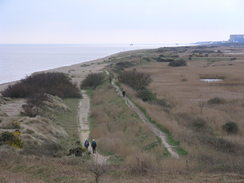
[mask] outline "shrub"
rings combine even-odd
[[[26,104],[24,105],[22,105],[23,111],[21,113],[22,115],[30,117],[36,117],[38,114],[38,108],[32,105]]]
[[[150,172],[155,171],[156,167],[156,163],[152,157],[145,153],[139,153],[137,154],[127,158],[127,162],[128,170],[133,176],[135,174],[140,175],[144,175]]]
[[[132,67],[135,65],[133,63],[126,61],[122,62],[119,62],[115,64],[116,69],[124,70],[122,69]]]
[[[2,95],[6,97],[17,98],[24,98],[32,96],[36,94],[42,94],[47,93],[49,94],[58,96],[62,98],[67,98],[71,97],[72,98],[76,98],[81,97],[81,95],[79,89],[73,84],[72,83],[70,79],[66,74],[62,73],[41,73],[39,74],[31,75],[26,78],[15,84],[10,86],[2,92]]]
[[[227,132],[229,134],[236,134],[237,133],[239,129],[237,124],[234,122],[228,122],[226,123],[222,126],[223,130]]]
[[[224,104],[225,103],[225,99],[217,97],[215,97],[213,98],[208,100],[208,104],[211,104],[209,105],[214,104]]]
[[[27,99],[27,104],[39,107],[43,104],[44,101],[48,100],[48,98],[46,94],[42,93],[40,94],[35,94],[31,96]]]
[[[149,74],[144,73],[135,71],[124,71],[126,72],[122,72],[119,77],[119,81],[120,81],[128,85],[134,89],[136,90],[140,90],[146,88],[147,84],[148,86],[151,81],[151,78]]]
[[[206,121],[200,118],[196,118],[192,123],[192,126],[195,130],[199,131],[205,128],[206,126]]]
[[[17,137],[19,136],[14,134],[16,133],[6,132],[2,132],[4,133],[0,134],[0,145],[7,144],[17,148],[21,148],[23,147],[23,143],[19,137]]]
[[[171,58],[166,58],[162,56],[160,56],[154,60],[158,61],[156,62],[171,62],[175,60]]]
[[[59,152],[64,150],[62,146],[59,144],[49,141],[47,141],[41,144],[36,144],[35,142],[27,141],[23,147],[23,154],[31,155],[42,156],[56,156],[58,153]]]
[[[104,82],[105,77],[103,73],[94,73],[90,74],[85,78],[81,84],[81,88],[84,89],[89,89],[87,88],[95,89]]]
[[[142,90],[138,90],[137,95],[137,96],[143,100],[143,101],[147,102],[151,102],[155,100],[156,100],[156,95],[149,90],[147,89],[140,89]]]
[[[155,102],[157,104],[163,107],[170,108],[172,107],[166,99],[159,99],[157,98]]]
[[[173,67],[186,66],[187,64],[185,60],[179,59],[181,60],[175,60],[169,63],[168,65]]]

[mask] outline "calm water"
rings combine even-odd
[[[200,79],[200,81],[211,83],[214,82],[220,82],[225,80],[222,79]]]
[[[154,48],[159,47],[165,45],[132,45],[134,46],[126,45],[0,45],[0,83],[4,83],[7,82],[21,79],[30,74],[34,72],[64,66],[70,65],[87,61],[107,56],[118,52],[137,49],[150,48]]]

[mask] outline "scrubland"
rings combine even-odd
[[[126,85],[122,85],[132,99],[147,112],[151,118],[171,132],[175,139],[179,140],[183,148],[189,153],[184,159],[189,163],[190,168],[203,172],[234,172],[243,174],[244,168],[244,161],[243,156],[244,152],[243,135],[244,126],[243,115],[244,90],[243,79],[244,60],[243,47],[231,49],[228,47],[183,47],[172,49],[159,49],[151,53],[151,58],[169,58],[172,60],[164,59],[145,60],[142,62],[138,61],[129,67],[123,67],[117,68],[112,65],[113,73],[123,73],[123,70],[135,70],[141,73],[150,74],[152,82],[147,88],[153,95],[168,102],[172,106],[166,110],[161,106],[149,101],[142,100],[138,96],[137,91]],[[172,61],[176,53],[178,58],[186,60],[188,66],[176,67],[169,67],[168,62]],[[212,83],[207,83],[199,80],[203,78],[223,79],[223,81]],[[234,132],[229,132],[225,125],[227,123],[231,123],[235,125]],[[129,62],[129,59],[125,59],[124,62]],[[137,56],[140,58],[144,56]],[[233,127],[230,127],[231,131]]]
[[[168,130],[172,137],[187,153],[181,154],[179,159],[172,158],[162,145],[160,141],[125,103],[116,93],[110,83],[111,78],[103,76],[102,82],[91,82],[95,86],[88,90],[91,101],[91,108],[89,121],[91,132],[90,137],[96,139],[98,146],[98,152],[109,158],[105,174],[101,177],[100,182],[134,183],[139,182],[150,183],[154,182],[183,183],[208,182],[212,183],[233,182],[244,182],[244,176],[244,145],[243,141],[244,127],[244,81],[243,77],[244,61],[244,46],[196,46],[194,47],[162,48],[158,49],[133,51],[119,54],[107,58],[100,63],[110,64],[106,69],[110,71],[114,77],[118,77],[126,71],[134,71],[145,74],[151,78],[144,87],[134,87],[121,80],[118,84],[125,90],[128,97],[132,100],[154,121],[156,125]],[[74,147],[78,138],[77,110],[79,98],[61,98],[48,95],[49,99],[45,104],[46,108],[41,108],[35,100],[0,98],[0,130],[13,132],[18,128],[21,133],[20,137],[28,136],[27,140],[34,143],[31,147],[24,144],[24,148],[37,150],[25,152],[18,148],[4,144],[0,146],[0,182],[94,182],[94,176],[90,169],[90,158],[86,156],[80,157],[67,156],[68,149]],[[85,77],[79,75],[79,69],[88,67],[84,64],[79,66],[78,70],[74,67],[64,69],[73,81],[79,81]],[[26,108],[22,116],[18,114],[22,104],[33,105],[34,102],[35,107]],[[208,79],[222,79],[223,81],[212,83],[199,81],[203,78]],[[187,64],[168,64],[175,60]],[[38,146],[44,142],[49,142],[49,146]],[[15,105],[17,110],[7,111],[9,104],[12,110]],[[98,64],[100,69],[102,64]]]

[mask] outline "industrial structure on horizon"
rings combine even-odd
[[[244,34],[234,34],[230,35],[230,37],[229,42],[236,43],[244,43]]]

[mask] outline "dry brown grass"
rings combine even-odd
[[[88,172],[87,167],[83,162],[82,159],[70,157],[56,158],[44,157],[28,156],[24,156],[16,154],[10,153],[5,153],[1,152],[0,171],[0,180],[3,180],[3,182],[45,182],[84,182],[91,181],[93,176]]]
[[[106,85],[95,90],[92,97],[91,125],[92,129],[91,137],[96,139],[98,143],[98,150],[103,153],[107,153],[114,158],[106,174],[101,178],[101,182],[132,183],[159,183],[163,182],[174,183],[202,183],[206,182],[213,183],[223,183],[244,182],[244,176],[238,173],[243,173],[243,130],[244,100],[243,57],[243,51],[237,48],[207,48],[211,49],[221,49],[223,53],[210,53],[207,58],[193,56],[192,60],[188,61],[188,66],[183,68],[172,68],[163,63],[154,63],[152,57],[162,54],[167,56],[178,55],[186,60],[195,48],[186,48],[168,48],[156,50],[132,52],[119,55],[119,61],[130,60],[139,63],[141,57],[150,57],[150,62],[142,62],[147,64],[139,66],[137,70],[151,74],[153,81],[149,89],[156,93],[159,98],[164,98],[172,104],[173,108],[168,112],[164,112],[160,106],[145,103],[136,98],[136,93],[130,88],[123,86],[129,95],[140,105],[145,108],[152,118],[170,130],[176,139],[181,141],[184,148],[189,152],[188,156],[179,160],[170,158],[162,158],[163,150],[161,145],[150,147],[157,139],[126,106],[110,86]],[[94,181],[94,177],[88,169],[87,160],[81,158],[67,157],[58,158],[34,156],[25,156],[11,153],[7,150],[1,149],[0,156],[0,182],[58,182],[67,183],[90,182]],[[214,74],[225,76],[225,82],[217,84],[208,84],[198,81],[201,75],[209,76]],[[228,120],[235,121],[240,129],[237,135],[228,135],[222,130],[222,126]],[[200,118],[206,121],[207,129],[196,133],[190,125],[195,118]],[[208,105],[207,101],[214,97],[220,97],[225,99],[226,103],[218,105]],[[221,138],[223,143],[228,141],[227,148],[235,152],[225,152],[217,147],[221,141],[214,141]],[[61,116],[62,125],[65,129],[69,129],[69,122],[74,121],[73,117],[65,118]],[[75,124],[71,130],[67,131],[70,136],[75,130]],[[234,53],[237,60],[231,61],[227,57],[233,57]],[[118,156],[123,159],[122,163],[116,163]],[[135,58],[127,55],[136,53]],[[218,62],[213,62],[213,59],[218,57]]]
[[[121,98],[117,95],[112,87],[106,84],[94,91],[91,100],[92,104],[91,113],[92,128],[90,137],[97,139],[98,145],[99,150],[105,153],[120,155],[124,160],[126,156],[139,152],[144,151],[149,153],[153,156],[158,157],[162,156],[164,151],[160,143],[157,144],[158,140],[153,134],[137,116],[129,109]],[[156,143],[155,146],[151,145]]]
[[[153,119],[170,130],[176,139],[181,141],[182,146],[191,154],[187,157],[195,169],[201,170],[199,164],[203,165],[205,170],[225,171],[244,172],[242,167],[239,162],[243,163],[243,159],[244,137],[244,109],[243,105],[244,101],[244,80],[243,76],[244,64],[244,54],[240,54],[244,48],[235,49],[234,52],[238,52],[238,59],[234,61],[229,60],[231,53],[225,53],[230,48],[213,48],[222,50],[221,55],[213,53],[209,54],[209,58],[205,57],[197,58],[193,57],[188,62],[188,66],[179,68],[168,67],[167,63],[158,63],[154,62],[127,69],[135,69],[139,72],[149,73],[152,78],[152,82],[149,87],[151,91],[157,94],[158,98],[163,98],[170,102],[173,107],[169,113],[163,111],[161,107],[144,102],[136,97],[135,91],[124,85],[123,87],[131,97],[132,96],[136,103],[143,107]],[[224,124],[229,121],[233,121],[239,126],[239,132],[235,135],[228,135],[222,128]],[[225,81],[218,83],[205,83],[199,80],[202,77],[207,77],[214,78],[221,77]],[[225,102],[221,104],[208,105],[208,100],[217,97],[223,98]],[[196,129],[193,123],[199,119],[203,120],[207,124]],[[203,158],[204,154],[214,162],[213,168],[208,164],[204,163],[205,159]],[[184,58],[195,48],[189,48],[186,52],[178,54]]]
[[[94,175],[89,170],[89,165],[80,158],[67,157],[59,158],[53,158],[29,156],[25,157],[10,153],[6,153],[0,152],[1,159],[0,164],[0,182],[3,183],[15,182],[22,183],[46,183],[50,182],[65,183],[81,183],[94,182]],[[119,183],[136,183],[140,182],[145,183],[160,183],[164,182],[173,183],[206,183],[204,182],[213,183],[224,183],[243,182],[244,176],[232,173],[214,173],[216,174],[208,173],[187,172],[182,169],[180,171],[179,168],[183,168],[185,162],[176,160],[172,161],[169,159],[164,161],[163,170],[157,169],[157,171],[142,175],[127,173],[126,168],[115,166],[108,167],[107,171],[100,181],[102,183],[114,182]],[[150,163],[152,157],[148,157]],[[135,162],[135,159],[131,160]]]

